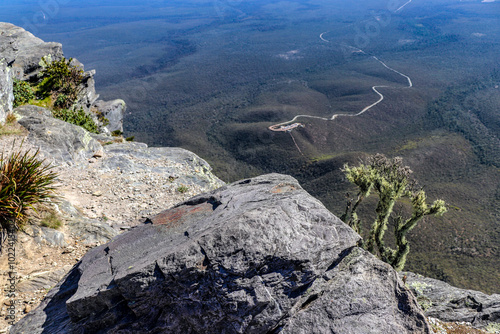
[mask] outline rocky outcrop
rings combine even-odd
[[[148,147],[145,143],[126,142],[124,143],[108,145],[104,146],[104,157],[101,163],[100,170],[107,171],[119,169],[124,173],[133,174],[144,172],[151,174],[155,173],[163,175],[170,179],[171,183],[174,180],[178,183],[186,185],[196,185],[208,189],[215,189],[225,184],[212,173],[212,168],[207,162],[188,150],[172,147]],[[169,166],[161,165],[160,161],[168,161],[172,164]],[[182,172],[178,165],[184,166],[190,172]],[[153,163],[145,164],[143,158],[151,161]]]
[[[414,293],[427,316],[432,317],[449,322],[464,322],[471,323],[473,327],[483,329],[495,328],[500,332],[500,294],[488,295],[478,291],[467,290],[454,287],[444,282],[412,273],[406,272],[402,274],[407,275],[407,285]]]
[[[26,105],[15,109],[16,114],[20,116],[19,123],[29,131],[29,139],[32,144],[39,147],[48,159],[58,163],[77,164],[87,163],[90,158],[97,152],[102,151],[102,147],[100,143],[90,136],[89,132],[80,127],[52,117],[51,111],[37,106]]]
[[[95,102],[94,106],[102,116],[109,120],[109,124],[105,127],[111,132],[116,131],[123,132],[123,122],[124,114],[126,110],[126,105],[124,101],[120,99],[109,101],[104,101],[100,100]]]
[[[128,226],[137,224],[138,219],[161,211],[165,208],[196,194],[212,190],[225,184],[213,174],[211,166],[205,161],[192,152],[180,148],[150,147],[143,143],[127,142],[115,137],[91,134],[82,128],[53,118],[49,110],[34,106],[22,106],[15,109],[15,114],[20,118],[18,122],[29,130],[28,142],[35,148],[39,148],[42,155],[46,160],[64,169],[58,170],[72,179],[65,183],[72,189],[68,195],[86,203],[81,207],[86,216],[95,219],[105,217],[110,219],[107,224]],[[89,226],[89,222],[85,222],[82,226]],[[76,166],[80,171],[72,170]],[[100,238],[100,242],[107,241]]]
[[[90,251],[47,296],[41,305],[16,324],[10,333],[314,333],[429,333],[428,325],[414,298],[390,267],[355,245],[361,238],[300,187],[296,180],[288,176],[272,174],[234,183],[212,192],[197,196],[147,220],[145,225],[139,226]]]
[[[11,73],[11,69],[7,65],[5,59],[0,59],[0,124],[4,123],[7,114],[11,112],[13,107],[13,102],[14,98],[13,93],[13,82]]]
[[[62,45],[59,43],[49,42],[45,42],[22,28],[8,23],[0,22],[0,52],[1,58],[4,58],[7,65],[12,68],[13,76],[20,80],[34,82],[38,80],[38,74],[41,69],[40,61],[42,57],[50,56],[53,61],[60,60],[63,56]],[[95,79],[94,81],[95,70],[84,72],[84,77],[80,87],[76,108],[82,107],[86,112],[92,114],[91,111],[99,97],[95,89]],[[113,120],[110,119],[110,124],[114,128],[105,127],[104,132],[109,133],[123,122],[124,101],[122,106],[115,105],[111,110],[110,108],[116,100],[106,104],[107,110]],[[84,70],[84,65],[74,58],[72,64]]]
[[[63,54],[61,44],[52,42],[47,43],[22,28],[9,23],[0,22],[0,51],[1,57],[5,58],[8,66],[12,67],[14,75],[17,79],[27,81],[35,80],[38,73],[41,67],[39,63],[42,57],[50,55],[53,60],[58,60],[62,58]]]

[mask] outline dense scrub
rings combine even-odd
[[[74,64],[72,58],[67,59],[63,57],[59,60],[52,60],[50,55],[41,59],[40,64],[42,68],[38,76],[38,81],[31,85],[27,82],[16,80],[14,82],[14,107],[26,104],[33,104],[48,108],[53,111],[53,116],[69,123],[80,126],[90,132],[98,133],[98,126],[90,114],[85,112],[82,108],[76,105],[81,90],[81,86],[84,79],[84,72],[80,67]],[[99,115],[97,115],[101,122],[105,125],[108,120]]]

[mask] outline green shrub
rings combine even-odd
[[[100,124],[104,127],[108,125],[109,125],[109,119],[105,117],[102,113],[98,112],[99,113],[96,113],[98,120],[102,123]]]
[[[39,76],[41,80],[37,87],[37,98],[42,99],[51,96],[54,101],[54,106],[58,108],[65,109],[70,108],[77,100],[79,91],[79,87],[84,78],[84,73],[82,69],[70,64],[73,60],[72,58],[68,59],[64,58],[58,61],[54,61],[49,57],[43,57],[40,63],[42,67]]]
[[[24,225],[28,208],[32,208],[34,204],[38,203],[48,198],[55,197],[54,190],[54,184],[57,178],[57,174],[51,171],[52,166],[45,164],[43,160],[38,159],[38,150],[33,153],[29,150],[22,153],[22,144],[18,151],[13,152],[10,156],[6,157],[3,152],[0,156],[0,235],[5,236],[7,231],[15,231]]]
[[[54,117],[60,119],[69,123],[77,125],[82,127],[88,131],[94,133],[98,133],[98,127],[90,115],[86,113],[83,108],[77,109],[79,110],[73,109],[72,110],[66,109],[56,110],[52,113]]]
[[[13,106],[14,108],[28,103],[29,101],[35,97],[35,96],[34,92],[32,88],[27,82],[15,79],[14,78],[13,85],[13,89],[14,99]]]
[[[69,101],[69,97],[67,95],[63,94],[62,94],[58,96],[57,97],[53,103],[55,108],[63,108],[68,105]]]
[[[178,192],[181,193],[185,193],[190,189],[187,186],[183,185],[181,187],[180,185],[177,189]]]

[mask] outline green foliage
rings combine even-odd
[[[116,130],[111,132],[112,136],[113,136],[117,137],[122,135],[123,133],[123,132],[119,130]]]
[[[180,193],[185,193],[190,189],[187,186],[183,185],[182,185],[178,187],[177,190]]]
[[[442,215],[447,211],[444,201],[436,200],[430,207],[426,202],[425,192],[421,189],[416,190],[416,184],[410,177],[412,172],[410,168],[402,165],[402,159],[398,157],[389,159],[380,153],[369,158],[366,164],[362,164],[356,167],[345,165],[343,170],[348,180],[359,188],[356,201],[349,200],[344,213],[340,218],[361,235],[361,224],[356,212],[361,202],[373,192],[377,194],[379,200],[376,209],[376,218],[372,225],[368,238],[361,244],[364,248],[376,255],[399,271],[403,269],[410,249],[406,234],[416,226],[417,222],[427,215]],[[399,215],[393,218],[394,222],[394,234],[396,241],[396,248],[392,249],[385,244],[384,238],[394,206],[403,197],[409,198],[413,210],[411,216],[406,219]]]
[[[63,108],[68,105],[69,101],[69,97],[68,96],[64,94],[59,94],[61,95],[58,95],[53,104],[54,104],[54,107],[59,108]]]
[[[98,127],[90,115],[86,113],[82,108],[77,110],[73,109],[72,110],[66,109],[57,110],[53,111],[53,117],[60,119],[69,123],[77,125],[82,127],[88,131],[94,133],[98,133]]]
[[[27,104],[30,100],[34,98],[35,96],[34,92],[31,86],[26,82],[16,79],[14,79],[13,84],[13,90],[14,98],[13,107],[15,108],[21,105]]]
[[[0,156],[0,233],[4,236],[7,231],[17,230],[24,224],[26,216],[27,209],[33,207],[33,205],[46,199],[54,197],[54,184],[57,178],[57,174],[51,171],[52,167],[43,161],[38,159],[38,150],[33,153],[29,150],[22,153],[22,144],[18,151],[14,152],[7,157],[2,153]]]
[[[97,113],[98,120],[102,123],[100,124],[105,127],[106,126],[109,124],[109,119],[105,117],[102,113]]]
[[[37,87],[37,96],[41,99],[51,96],[54,101],[54,107],[64,109],[70,108],[76,101],[79,93],[79,87],[84,77],[84,73],[82,69],[72,64],[73,58],[68,59],[64,58],[58,61],[52,61],[50,57],[43,57],[40,63],[43,66],[39,76],[41,80]]]
[[[29,104],[52,110],[54,109],[53,106],[52,98],[50,96],[43,99],[38,99],[36,98],[29,101]]]
[[[133,142],[135,140],[135,136],[130,136],[125,139],[125,140],[129,142]]]

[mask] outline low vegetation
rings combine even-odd
[[[1,242],[5,239],[8,232],[14,232],[23,227],[26,221],[28,209],[33,207],[34,204],[41,202],[49,198],[55,197],[55,189],[54,184],[57,178],[57,174],[53,171],[51,166],[38,158],[39,151],[22,150],[22,146],[7,157],[3,152],[0,156],[0,228]]]
[[[84,127],[88,132],[98,133],[98,126],[90,114],[85,112],[82,107],[78,108],[76,105],[81,90],[81,86],[84,79],[84,72],[80,67],[74,64],[72,58],[67,59],[63,57],[59,60],[54,60],[49,56],[42,58],[40,62],[42,69],[39,75],[39,81],[31,85],[26,82],[18,80],[14,80],[14,107],[26,104],[32,104],[47,108],[53,111],[53,116],[69,123]],[[104,116],[96,111],[94,111],[99,121],[105,126],[110,122]]]
[[[74,108],[71,110],[66,109],[54,110],[53,112],[53,116],[66,122],[77,125],[82,127],[88,131],[94,133],[98,133],[98,128],[97,124],[93,121],[92,117],[83,110],[83,108],[78,109]]]
[[[35,94],[33,88],[26,82],[20,80],[14,79],[13,84],[13,90],[14,98],[13,107],[15,108],[21,105],[27,104],[31,100],[35,98]]]
[[[186,186],[184,185],[182,185],[180,186],[176,189],[179,193],[185,193],[190,189]]]
[[[436,200],[430,206],[426,201],[426,195],[423,189],[417,187],[416,182],[410,178],[412,171],[408,166],[403,166],[402,159],[398,157],[390,159],[381,154],[377,154],[368,158],[366,163],[355,167],[344,166],[344,172],[348,180],[357,186],[359,190],[355,201],[349,199],[344,215],[340,218],[354,229],[357,233],[362,234],[361,222],[357,214],[357,210],[360,204],[374,191],[378,197],[378,203],[375,210],[376,216],[369,233],[362,245],[366,249],[394,267],[398,271],[403,270],[410,247],[405,235],[410,232],[425,215],[442,215],[447,211],[444,201]],[[411,204],[411,216],[406,218],[399,214],[391,217],[395,203],[406,197]],[[387,246],[384,240],[385,233],[388,227],[390,218],[392,218],[394,227],[395,249]]]
[[[14,114],[10,113],[6,115],[6,119],[4,123],[5,124],[0,124],[0,136],[5,135],[20,135],[25,133],[26,131],[22,126],[17,123],[17,120]]]
[[[58,215],[54,212],[48,212],[42,219],[40,223],[40,225],[46,227],[54,229],[58,229],[62,227],[62,222]]]

